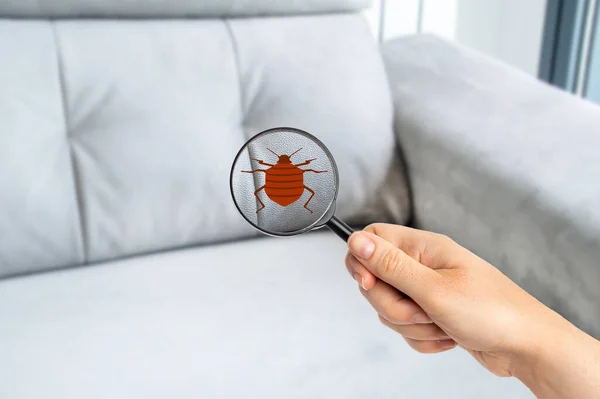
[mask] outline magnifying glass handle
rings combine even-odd
[[[335,216],[333,216],[326,224],[327,227],[346,242],[348,241],[349,237],[354,231],[353,229],[344,222]]]

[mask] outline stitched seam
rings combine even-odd
[[[250,135],[246,133],[245,127],[244,129],[247,112],[244,102],[245,95],[242,80],[242,74],[239,51],[239,47],[230,23],[228,19],[223,19],[226,28],[230,38],[232,45],[235,66],[238,77],[240,99],[240,109],[242,114],[241,125],[242,135],[246,141],[250,139]],[[259,176],[254,172],[252,175],[255,190],[257,190],[260,186]],[[263,215],[257,214],[257,221],[260,226],[261,223],[261,216]],[[249,148],[248,153],[251,157],[252,155]]]
[[[244,91],[241,76],[242,75],[239,55],[238,44],[229,21],[225,19],[223,19],[225,26],[231,41],[233,51],[235,68],[237,73],[239,86],[239,96],[240,108],[242,116],[241,120],[241,124],[244,135],[245,135],[244,127],[244,123],[246,118],[246,108],[244,102]],[[250,137],[246,137],[247,140]]]
[[[86,237],[87,227],[83,212],[82,195],[82,188],[80,182],[80,174],[75,157],[70,132],[70,121],[67,108],[68,104],[62,53],[59,44],[58,35],[56,29],[56,21],[50,21],[53,37],[55,44],[59,87],[65,127],[65,136],[69,149],[72,175],[80,229],[80,237],[83,253],[83,263],[88,263],[88,247]]]

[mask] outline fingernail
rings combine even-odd
[[[365,287],[364,281],[364,277],[362,277],[359,273],[355,273],[353,276],[357,283],[361,286],[363,290],[367,290]]]
[[[432,321],[425,313],[421,312],[420,312],[413,315],[412,320],[413,323],[418,324],[428,324],[432,323]]]
[[[362,259],[366,259],[370,258],[374,251],[375,247],[374,242],[365,235],[361,233],[354,233],[349,243],[349,247],[351,252],[356,256]]]
[[[441,348],[444,349],[448,349],[453,348],[456,346],[456,342],[452,340],[448,339],[449,340],[443,340],[437,341]]]

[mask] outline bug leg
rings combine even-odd
[[[303,170],[303,172],[309,172],[320,173],[329,172],[325,170],[323,171],[319,171],[311,169],[305,169],[307,170]]]
[[[245,173],[249,173],[264,172],[266,173],[266,170],[256,169],[258,170],[252,170],[248,171],[242,170],[241,172]]]
[[[258,201],[261,205],[261,207],[255,212],[257,213],[262,210],[262,209],[266,207],[258,195],[259,192],[265,188],[266,184],[265,184],[254,192],[254,194]]]
[[[307,207],[307,206],[311,200],[314,196],[315,195],[315,191],[305,185],[304,184],[304,189],[308,190],[311,194],[311,195],[307,201],[304,205],[304,208],[308,210],[312,215],[313,211]]]
[[[271,167],[275,165],[273,164],[266,163],[262,160],[260,160],[255,158],[251,158],[251,160],[257,161],[260,165],[269,166]]]
[[[307,165],[311,162],[317,159],[315,158],[307,160],[305,162],[298,164],[293,165],[297,167],[299,166],[302,166]]]

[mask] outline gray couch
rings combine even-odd
[[[337,160],[341,182],[337,215],[358,227],[372,221],[402,222],[445,233],[495,264],[518,283],[588,332],[600,337],[600,159],[600,109],[465,48],[428,36],[404,37],[377,47],[361,14],[367,0],[279,1],[105,0],[101,2],[66,0],[50,2],[0,0],[0,278],[0,398],[390,398],[394,397],[525,398],[532,396],[517,380],[495,378],[459,349],[435,357],[413,353],[397,335],[381,327],[344,269],[345,243],[323,230],[288,239],[259,238],[238,213],[229,196],[228,175],[231,161],[246,139],[264,129],[285,124],[307,130],[325,142]]]

